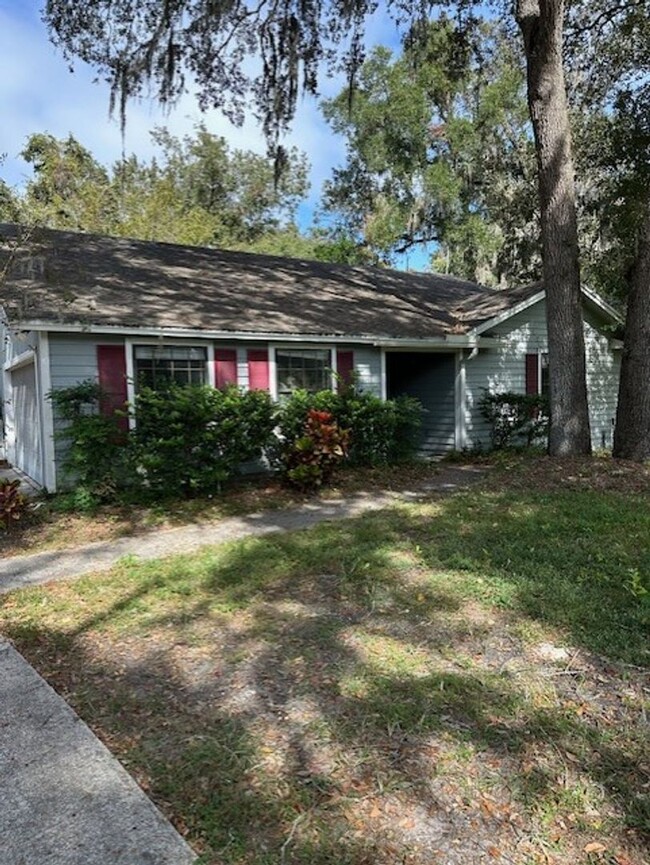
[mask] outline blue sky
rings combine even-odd
[[[192,93],[185,95],[172,112],[164,113],[154,102],[140,101],[129,105],[124,143],[117,120],[108,116],[109,93],[104,82],[95,83],[93,69],[76,62],[72,74],[60,53],[50,43],[39,13],[44,0],[0,0],[0,52],[4,73],[0,78],[0,154],[6,154],[0,174],[10,186],[20,186],[27,178],[28,167],[18,158],[28,136],[35,132],[48,132],[58,137],[73,135],[102,163],[109,164],[120,157],[123,148],[142,157],[154,154],[148,133],[155,125],[166,125],[173,134],[180,135],[190,131],[198,119],[203,119],[211,132],[224,136],[232,146],[265,152],[265,144],[257,126],[251,121],[240,128],[235,127],[216,111],[201,114]],[[333,167],[344,160],[344,142],[335,136],[321,118],[316,99],[303,99],[287,142],[306,152],[312,165],[310,198],[300,211],[300,221],[303,226],[309,222],[320,195],[321,186]],[[367,29],[367,45],[397,43],[394,25],[378,12]],[[341,89],[342,81],[324,78],[321,83],[322,97],[334,95]]]

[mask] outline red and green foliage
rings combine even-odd
[[[8,531],[13,523],[21,519],[26,509],[27,503],[27,499],[20,491],[20,482],[17,480],[10,480],[5,478],[0,480],[0,521]]]
[[[287,443],[283,456],[284,469],[288,482],[303,490],[308,490],[318,488],[329,480],[336,466],[344,460],[347,454],[350,434],[348,430],[341,429],[330,412],[312,409],[308,412],[302,435]]]

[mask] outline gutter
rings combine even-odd
[[[466,335],[453,335],[431,338],[399,338],[368,336],[313,334],[290,334],[279,332],[262,332],[202,330],[183,328],[142,328],[102,325],[63,324],[36,320],[11,325],[12,331],[34,331],[56,333],[69,333],[126,336],[136,339],[142,337],[211,339],[259,342],[280,342],[345,344],[356,343],[381,348],[410,348],[422,350],[468,348],[496,346],[500,343],[497,338],[480,337],[473,333]]]

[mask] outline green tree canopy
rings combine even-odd
[[[425,24],[425,33],[413,31],[397,59],[387,48],[376,48],[360,69],[352,102],[346,91],[324,104],[324,112],[334,131],[346,137],[347,159],[345,166],[336,170],[325,191],[325,208],[338,215],[347,229],[378,255],[387,258],[419,245],[435,243],[434,268],[490,283],[538,278],[540,261],[535,192],[535,163],[520,56],[497,24],[484,22],[470,35],[445,18]]]

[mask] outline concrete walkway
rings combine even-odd
[[[72,710],[10,644],[0,640],[0,865],[189,865],[196,860],[193,852],[119,763]],[[79,549],[10,558],[0,561],[0,592],[54,580],[105,570],[127,555],[151,559],[238,538],[306,528],[325,521],[346,518],[431,494],[451,492],[479,480],[484,470],[472,466],[443,468],[431,481],[416,490],[314,503],[300,508],[227,520],[210,525],[189,526],[106,543],[93,544]]]
[[[363,513],[382,509],[403,501],[414,501],[429,494],[450,492],[477,482],[484,474],[485,468],[470,466],[445,466],[433,479],[411,491],[387,492],[377,495],[357,495],[349,498],[310,503],[299,508],[259,513],[212,523],[191,525],[123,538],[114,541],[94,543],[72,550],[61,550],[0,559],[0,594],[19,588],[67,578],[75,578],[88,573],[108,570],[126,556],[134,556],[144,561],[194,551],[200,547],[243,538],[306,528],[327,521],[355,517]]]
[[[0,680],[2,687],[0,706],[0,862],[4,865],[190,865],[197,857],[121,765],[70,708],[9,644],[0,640]]]

